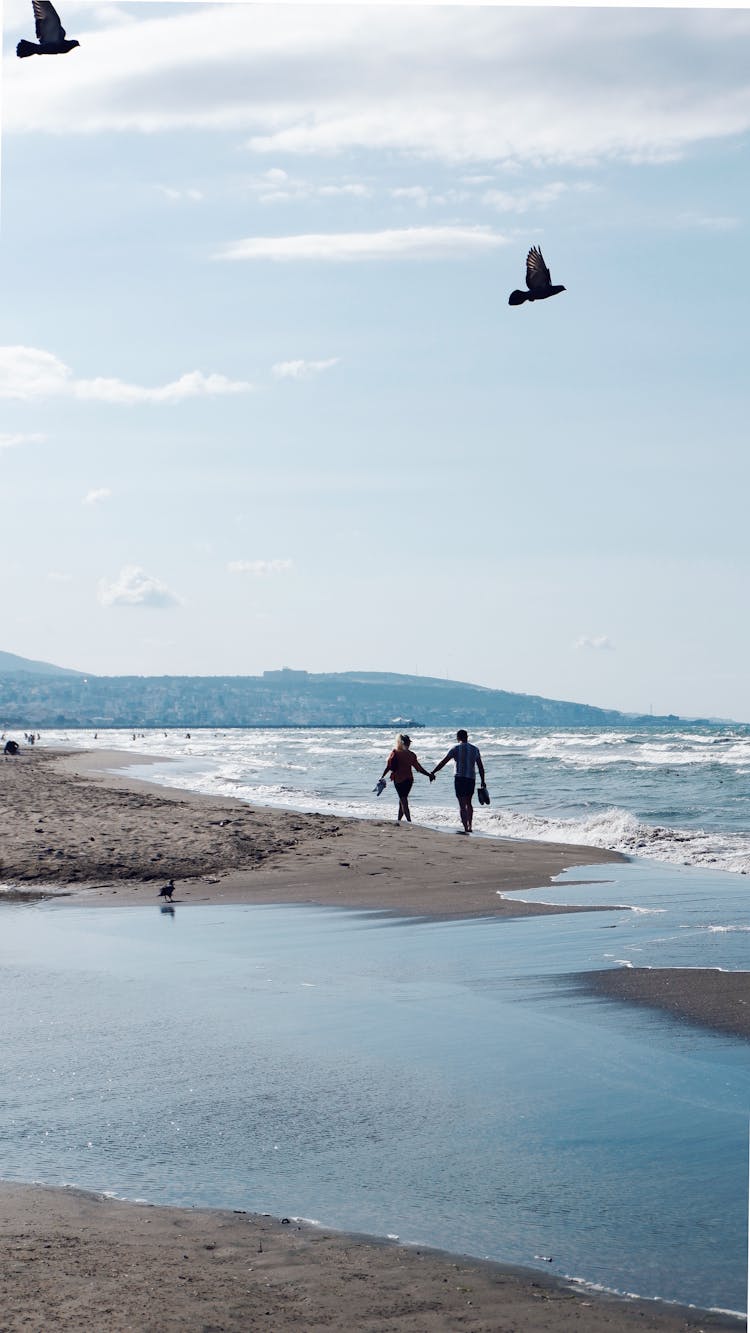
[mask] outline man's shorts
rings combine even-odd
[[[457,776],[454,780],[455,790],[456,795],[459,800],[466,799],[470,799],[473,795],[475,788],[475,779],[466,778]]]

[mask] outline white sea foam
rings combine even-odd
[[[750,834],[727,832],[720,833],[649,825],[640,821],[625,809],[611,808],[582,819],[547,818],[527,813],[507,810],[493,810],[489,817],[490,828],[499,836],[557,842],[599,847],[679,865],[709,866],[714,869],[744,874],[750,873]]]
[[[648,1301],[660,1306],[684,1308],[693,1310],[700,1308],[693,1304],[669,1300],[658,1296],[645,1296],[641,1293],[624,1290],[589,1281],[579,1277],[566,1274],[563,1279],[579,1290],[583,1290],[635,1301]],[[737,1311],[720,1307],[712,1306],[708,1308],[708,1313],[745,1320],[745,1314]]]
[[[718,925],[706,924],[708,925],[681,926],[680,929],[690,929],[702,931],[706,931],[710,933],[746,933],[750,932],[750,925]]]

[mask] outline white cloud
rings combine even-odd
[[[122,404],[151,403],[174,403],[200,396],[218,396],[249,392],[253,386],[246,381],[233,381],[220,374],[205,374],[199,370],[183,374],[178,380],[153,388],[129,384],[114,378],[101,378],[75,381],[74,396],[80,399]]]
[[[251,237],[226,245],[214,258],[229,260],[316,261],[351,262],[378,260],[463,258],[492,251],[508,242],[504,236],[487,226],[432,226],[383,230],[378,232],[330,233],[269,237]]]
[[[16,447],[23,444],[40,442],[45,440],[46,436],[40,433],[0,433],[0,449]]]
[[[255,177],[250,178],[248,185],[262,204],[271,204],[279,202],[299,202],[317,198],[350,198],[361,199],[370,197],[371,191],[369,187],[360,182],[343,180],[333,183],[320,184],[304,178],[290,176],[285,170],[278,168],[271,168]]]
[[[431,192],[428,188],[418,185],[417,186],[393,188],[390,193],[393,198],[399,200],[405,200],[416,203],[420,207],[425,208],[433,197]]]
[[[749,61],[750,18],[743,10],[468,6],[214,5],[137,6],[123,22],[99,31],[83,6],[75,12],[75,32],[83,46],[64,61],[5,62],[4,132],[83,134],[99,131],[221,131],[247,135],[255,153],[337,154],[350,149],[381,150],[468,164],[569,163],[610,158],[660,162],[715,138],[744,134],[750,127]],[[15,35],[28,34],[29,16],[18,0],[8,0],[7,24]]]
[[[201,191],[193,187],[180,188],[158,185],[157,188],[164,197],[171,201],[178,202],[186,200],[192,202],[201,201],[204,197]]]
[[[89,490],[83,498],[82,503],[88,505],[94,505],[112,497],[112,492],[110,488],[103,487]]]
[[[174,403],[200,396],[211,396],[249,392],[253,386],[246,381],[233,381],[220,374],[206,374],[197,370],[183,374],[179,379],[161,386],[149,387],[131,384],[115,378],[76,379],[69,367],[53,354],[44,350],[20,346],[0,346],[0,397],[29,401],[38,398],[63,396],[86,401],[97,401],[129,405],[141,403]]]
[[[598,636],[582,636],[577,640],[576,645],[577,649],[600,651],[614,651],[614,645],[606,634]]]
[[[340,185],[326,185],[318,187],[317,194],[324,197],[350,196],[356,198],[362,198],[369,197],[370,193],[369,189],[361,183],[345,183]]]
[[[720,232],[733,230],[740,226],[740,218],[733,216],[714,216],[691,213],[683,213],[678,220],[680,225],[688,227],[695,227],[706,230]]]
[[[509,212],[523,214],[534,208],[542,208],[547,207],[572,188],[580,189],[582,187],[572,187],[560,181],[550,183],[539,188],[525,191],[504,191],[495,189],[486,191],[483,196],[483,202],[497,211],[504,213]]]
[[[289,378],[294,379],[310,379],[339,363],[340,358],[336,357],[325,360],[312,361],[296,360],[277,363],[272,366],[272,374],[279,379]]]
[[[172,607],[181,604],[181,599],[169,590],[165,584],[147,573],[141,567],[131,565],[123,567],[117,579],[110,583],[103,579],[98,582],[98,600],[104,606],[145,606],[161,608]]]
[[[0,398],[29,399],[68,392],[71,372],[56,356],[43,350],[19,346],[1,346],[0,351]]]
[[[58,571],[50,571],[47,576],[48,580],[55,583],[67,583],[72,581],[72,577],[70,574]]]
[[[267,576],[275,574],[285,573],[291,570],[294,563],[288,559],[273,559],[271,560],[241,560],[228,562],[227,568],[230,573],[245,574],[256,576]]]

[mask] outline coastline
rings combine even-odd
[[[503,897],[507,893],[544,888],[566,867],[623,862],[621,854],[590,847],[484,838],[458,838],[414,824],[400,827],[395,821],[369,821],[251,806],[230,798],[219,799],[161,786],[107,771],[118,764],[133,765],[133,755],[114,751],[67,753],[35,751],[3,765],[2,816],[7,835],[3,841],[0,878],[16,891],[65,892],[70,902],[113,904],[154,901],[159,886],[171,877],[176,881],[175,903],[299,903],[455,919],[476,916],[516,917],[613,910],[611,906],[561,906]]]
[[[728,1314],[611,1296],[535,1271],[262,1216],[121,1202],[82,1191],[0,1183],[4,1217],[0,1221],[0,1301],[6,1329],[27,1328],[30,1320],[55,1329],[148,1330],[195,1329],[242,1333],[257,1320],[266,1327],[409,1333],[498,1333],[504,1327],[518,1333],[576,1333],[738,1329],[745,1321]],[[61,754],[40,750],[3,766],[2,803],[6,838],[0,877],[14,886],[0,901],[65,896],[66,905],[156,905],[158,888],[171,873],[177,881],[175,903],[308,903],[423,917],[522,916],[614,909],[519,902],[500,894],[543,888],[565,867],[627,860],[591,847],[451,837],[436,830],[246,806],[242,801],[193,794],[106,771],[115,765],[155,762],[119,752]],[[705,976],[704,1003],[717,1002],[702,1020],[678,998],[671,1012],[722,1031],[737,1031],[719,1021],[729,997],[712,985],[717,977],[736,976],[700,969],[689,977]],[[636,970],[615,969],[571,978],[605,987]],[[642,968],[643,995],[621,996],[659,1005],[648,993],[660,975]]]
[[[179,1333],[246,1333],[249,1328],[327,1330],[331,1333],[386,1333],[387,1329],[407,1333],[582,1333],[678,1333],[689,1329],[706,1333],[744,1328],[744,1320],[728,1314],[609,1295],[539,1272],[348,1233],[296,1220],[220,1210],[178,1209],[116,1200],[81,1190],[0,1182],[0,1297],[3,1330],[47,1328],[66,1333],[94,1327],[101,1333]]]

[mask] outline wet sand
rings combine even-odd
[[[671,1333],[744,1328],[744,1321],[682,1308],[610,1299],[533,1272],[336,1232],[306,1224],[233,1212],[173,1209],[118,1202],[80,1191],[0,1184],[0,1328],[6,1333],[43,1329],[60,1333],[246,1333],[256,1329],[280,1333],[490,1333]]]
[[[638,968],[620,967],[579,974],[573,979],[584,989],[606,998],[640,1004],[666,1012],[681,1020],[746,1039],[750,1037],[750,972],[724,972],[716,969]]]

